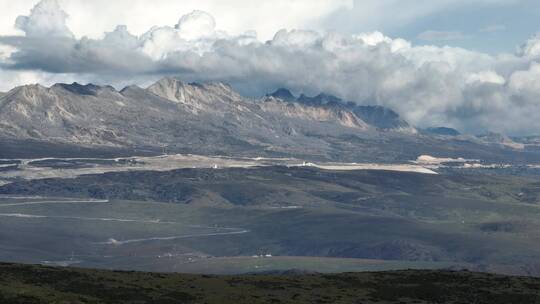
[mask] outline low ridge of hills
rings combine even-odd
[[[431,303],[526,304],[540,303],[540,279],[520,277],[511,277],[461,271],[405,271],[329,274],[311,274],[293,273],[289,275],[261,275],[219,276],[110,271],[72,268],[56,268],[32,265],[0,264],[0,302],[5,303],[185,303],[236,303],[296,303]]]

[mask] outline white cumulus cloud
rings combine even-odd
[[[540,121],[532,114],[540,111],[538,100],[540,67],[536,62],[540,54],[540,38],[534,36],[515,54],[492,55],[460,48],[425,45],[414,45],[403,39],[389,37],[380,32],[357,33],[352,35],[331,31],[326,32],[297,29],[281,29],[268,41],[259,39],[254,31],[232,34],[221,30],[212,14],[201,11],[194,11],[181,17],[176,24],[155,26],[138,35],[133,33],[125,26],[119,26],[97,38],[76,38],[68,26],[67,16],[54,0],[43,0],[29,14],[18,18],[17,25],[25,34],[0,37],[0,42],[6,50],[0,58],[0,67],[7,73],[26,73],[31,82],[39,80],[28,75],[36,75],[47,82],[60,78],[93,81],[123,85],[133,82],[144,84],[166,75],[173,75],[188,81],[202,81],[215,80],[228,82],[245,94],[261,95],[279,87],[287,87],[296,92],[316,95],[322,91],[362,104],[375,104],[387,106],[395,110],[412,123],[419,126],[449,126],[476,133],[488,130],[519,134],[540,133]]]
[[[62,37],[73,37],[72,33],[66,25],[66,21],[68,16],[66,12],[61,9],[56,0],[43,0],[36,5],[31,11],[30,15],[26,16],[19,16],[16,20],[15,27],[21,30],[29,37],[39,37],[43,36]]]
[[[191,40],[211,36],[215,34],[216,23],[214,17],[207,13],[199,10],[197,10],[181,17],[179,21],[175,27],[179,32],[179,36],[185,39]]]

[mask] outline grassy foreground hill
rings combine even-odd
[[[0,303],[203,303],[236,304],[247,303],[251,304],[260,303],[444,303],[529,304],[540,303],[540,279],[536,278],[504,276],[463,271],[447,271],[417,270],[332,274],[316,274],[294,273],[259,275],[220,276],[111,271],[73,268],[56,268],[33,265],[9,264],[0,264]]]

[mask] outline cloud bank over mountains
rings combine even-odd
[[[295,29],[278,31],[271,40],[261,41],[253,30],[239,35],[233,35],[219,29],[213,16],[203,11],[196,11],[180,17],[176,25],[153,27],[141,35],[133,35],[126,26],[120,25],[98,39],[76,38],[66,23],[68,17],[55,0],[43,0],[35,6],[27,16],[19,16],[14,25],[25,34],[17,36],[0,36],[0,80],[7,80],[17,75],[19,82],[92,81],[120,86],[131,83],[145,84],[168,74],[189,81],[201,81],[214,80],[228,82],[244,94],[261,95],[279,87],[286,87],[297,93],[315,94],[323,91],[362,104],[376,104],[391,107],[413,124],[420,126],[448,126],[475,133],[489,130],[513,134],[540,134],[540,121],[536,117],[540,110],[540,36],[530,38],[516,53],[493,55],[459,48],[412,44],[404,39],[388,37],[379,32],[361,33],[350,35],[331,31],[323,32]]]

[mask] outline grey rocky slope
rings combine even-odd
[[[120,91],[108,86],[69,84],[57,84],[48,88],[38,85],[28,85],[15,88],[0,97],[0,143],[11,141],[39,141],[56,144],[129,149],[145,147],[159,151],[166,149],[171,152],[234,155],[295,156],[315,159],[368,160],[391,161],[416,158],[420,154],[428,152],[445,156],[469,156],[479,158],[507,158],[508,147],[504,146],[486,151],[481,141],[446,141],[419,134],[393,111],[380,107],[358,106],[352,103],[346,103],[335,97],[323,94],[311,98],[303,96],[297,99],[287,91],[257,99],[243,97],[226,84],[217,82],[201,84],[197,83],[187,83],[171,78],[165,78],[145,89],[135,86],[129,86]]]
[[[358,105],[353,102],[346,102],[335,96],[323,93],[313,97],[309,97],[303,94],[296,98],[288,89],[281,88],[268,95],[291,102],[297,102],[313,106],[329,106],[341,108],[350,111],[370,125],[382,129],[396,129],[407,130],[411,132],[415,132],[414,128],[413,128],[393,110],[380,106],[368,106]]]
[[[200,152],[212,152],[242,150],[265,150],[275,152],[301,151],[315,145],[325,147],[324,141],[306,135],[306,133],[315,134],[321,137],[355,133],[359,131],[369,131],[369,126],[349,112],[337,109],[308,107],[300,104],[287,105],[279,100],[270,98],[264,102],[255,102],[241,96],[223,83],[187,84],[168,77],[145,89],[131,86],[119,91],[107,86],[71,84],[57,84],[49,88],[38,85],[31,85],[15,88],[0,99],[0,133],[4,138],[38,139],[56,142],[112,146],[168,146],[172,148],[187,147]]]
[[[431,127],[433,128],[429,128],[422,130],[422,131],[428,134],[446,136],[457,136],[461,135],[460,132],[455,129],[446,127]]]

